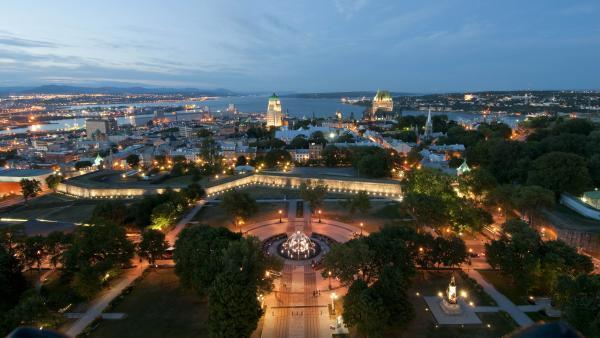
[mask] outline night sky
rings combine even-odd
[[[208,1],[189,0],[99,1],[4,1],[0,13],[0,86],[25,86],[45,84],[143,86],[225,88],[237,91],[332,91],[388,89],[395,91],[418,92],[466,91],[508,89],[600,89],[600,1],[524,1],[402,0],[234,1],[230,0]]]

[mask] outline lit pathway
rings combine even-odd
[[[148,266],[147,261],[142,261],[137,267],[125,270],[119,280],[107,290],[103,290],[99,296],[88,305],[90,305],[86,312],[76,321],[63,330],[68,336],[75,337],[79,335],[89,325],[98,317],[99,317],[112,300],[119,296],[125,288],[126,288],[136,279],[141,276],[143,272]],[[166,236],[166,240],[173,246],[178,235],[185,226],[204,205],[205,200],[201,200],[178,222],[174,229],[169,232]]]
[[[499,309],[507,312],[515,321],[519,326],[523,327],[531,325],[534,323],[523,311],[505,296],[494,288],[490,283],[486,281],[483,277],[477,270],[473,269],[466,269],[466,273],[472,278],[476,280],[478,284],[482,286],[485,292],[489,294],[494,300],[497,304]]]
[[[328,307],[332,291],[340,295],[345,294],[343,289],[329,290],[328,279],[321,277],[320,273],[312,269],[309,261],[294,261],[286,260],[281,278],[275,282],[275,290],[265,298],[266,309],[262,334],[263,338],[304,337],[316,338],[323,337],[330,338],[332,333],[330,326],[335,322],[329,315]],[[311,219],[310,210],[304,202],[303,219],[295,219],[297,200],[289,200],[288,217],[281,225],[278,220],[265,221],[246,227],[248,233],[263,239],[285,232],[289,234],[294,231],[302,231],[309,234],[313,231],[329,236],[342,242],[347,241],[357,229],[346,224],[325,220],[321,223]],[[338,287],[337,282],[333,281],[333,288]],[[315,293],[318,289],[321,293]]]

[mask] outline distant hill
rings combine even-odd
[[[364,97],[370,98],[374,97],[376,91],[349,91],[347,92],[336,92],[314,93],[297,93],[282,95],[283,97],[300,98],[326,99],[349,97],[353,98],[366,96]],[[416,95],[411,93],[395,92],[390,92],[392,96],[396,97],[399,96],[409,96]]]
[[[218,96],[234,96],[238,94],[225,88],[209,89],[185,88],[158,88],[136,87],[90,87],[59,85],[44,85],[35,87],[0,87],[0,94],[178,94],[195,95]]]

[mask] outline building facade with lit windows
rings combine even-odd
[[[274,127],[279,127],[283,125],[283,116],[281,102],[278,96],[274,92],[273,95],[269,98],[266,116],[266,126],[269,127],[273,126]]]

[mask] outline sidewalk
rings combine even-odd
[[[99,317],[107,306],[117,297],[136,279],[141,276],[148,266],[147,262],[143,260],[137,267],[127,270],[123,275],[119,281],[108,289],[103,291],[99,296],[91,302],[89,308],[78,320],[73,323],[64,331],[68,336],[75,337],[79,335],[89,325],[98,317]],[[186,225],[205,204],[205,200],[200,200],[177,224],[174,229],[169,232],[165,237],[170,245],[174,245],[178,235]]]
[[[523,327],[531,325],[534,323],[523,311],[505,296],[494,288],[490,283],[486,281],[483,277],[477,270],[473,269],[469,269],[464,271],[479,284],[483,287],[484,291],[490,295],[498,305],[499,309],[504,311],[508,313],[519,326]]]

